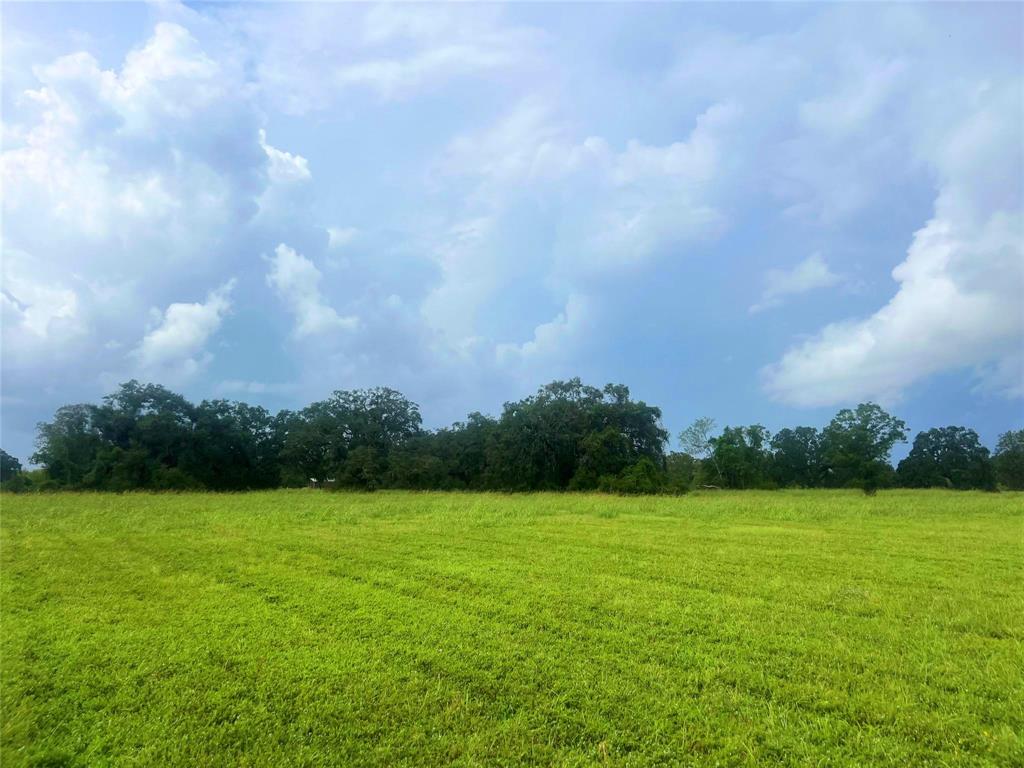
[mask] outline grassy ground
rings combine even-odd
[[[2,498],[2,752],[2,765],[695,765],[1023,765],[1024,746],[1024,495],[888,491],[872,498],[845,492],[712,493],[676,499],[628,499],[581,495],[340,494],[309,490],[235,495],[45,495]]]

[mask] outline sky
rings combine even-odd
[[[31,454],[36,425],[64,403],[95,402],[129,378],[161,383],[195,400],[221,397],[292,410],[341,389],[382,385],[399,389],[421,406],[428,427],[447,425],[473,411],[492,413],[557,377],[628,384],[634,396],[659,406],[672,435],[703,414],[724,425],[823,426],[839,408],[875,400],[918,430],[952,424],[974,427],[990,447],[1000,432],[1024,426],[1024,7],[1020,4],[562,4],[452,5],[5,3],[2,8],[2,361],[0,445],[24,461]]]

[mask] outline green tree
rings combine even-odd
[[[6,482],[11,479],[22,471],[22,466],[19,460],[0,448],[0,482]]]
[[[93,420],[102,442],[104,452],[90,477],[90,486],[115,490],[151,486],[159,477],[164,484],[165,470],[178,469],[173,475],[175,484],[183,482],[178,476],[196,465],[195,407],[182,396],[156,384],[143,384],[132,380],[121,385],[117,391],[104,397],[103,404],[93,409]],[[187,483],[193,485],[194,478]]]
[[[713,465],[719,474],[719,482],[726,487],[742,489],[763,487],[766,483],[769,460],[768,447],[770,436],[767,430],[760,424],[747,427],[726,427],[719,437],[711,439]]]
[[[982,446],[976,432],[967,428],[951,426],[919,432],[915,438],[909,455],[898,464],[897,477],[900,485],[907,487],[945,487],[963,490],[973,488],[990,490],[995,488],[995,475],[988,449]]]
[[[667,435],[660,422],[661,410],[631,398],[627,387],[610,384],[601,389],[585,385],[577,378],[566,381],[556,381],[540,388],[536,394],[517,402],[506,403],[501,416],[488,442],[487,455],[487,480],[491,487],[513,490],[567,489],[580,469],[581,462],[590,451],[589,463],[615,460],[611,458],[619,449],[627,451],[625,466],[647,456],[658,468],[663,465]],[[584,486],[590,486],[594,479],[587,470],[577,480]],[[603,433],[603,438],[590,438],[594,433]]]
[[[98,454],[103,446],[102,436],[96,422],[96,407],[88,404],[66,405],[57,410],[52,421],[40,423],[37,428],[36,451],[31,458],[32,463],[42,466],[51,480],[60,486],[73,488],[81,486],[84,479],[92,470]]]
[[[678,437],[683,452],[691,456],[697,461],[698,471],[695,478],[695,484],[721,483],[722,472],[714,453],[714,434],[716,427],[715,419],[708,417],[700,417],[681,432]]]
[[[810,427],[798,427],[794,429],[784,428],[771,438],[771,451],[770,474],[775,483],[780,487],[798,486],[807,488],[818,486],[821,482],[821,436],[817,429]]]
[[[666,480],[665,484],[666,490],[672,493],[684,493],[692,489],[696,483],[700,469],[698,460],[686,452],[671,452],[666,456],[665,467]]]
[[[895,476],[889,460],[893,446],[898,442],[906,442],[907,428],[903,421],[892,416],[875,403],[859,404],[855,409],[842,409],[822,432],[822,461],[825,483],[831,487],[859,487],[871,494],[878,488],[891,484]]]
[[[298,413],[287,417],[283,429],[281,459],[286,476],[294,483],[298,477],[321,481],[338,475],[349,479],[358,476],[344,469],[351,451],[361,448],[372,449],[382,467],[381,474],[385,473],[390,454],[421,433],[421,417],[418,406],[396,391],[388,388],[370,389],[334,392],[330,398],[312,404]],[[369,468],[364,453],[359,463]],[[362,488],[364,480],[353,481]]]
[[[997,481],[1010,490],[1024,490],[1024,429],[1013,431],[1008,431],[999,436],[994,457],[994,463]]]
[[[216,490],[239,490],[275,487],[280,484],[281,476],[279,463],[280,445],[279,431],[275,427],[275,420],[267,410],[261,407],[223,400],[201,402],[194,412],[193,440],[194,446],[183,469],[205,487]]]

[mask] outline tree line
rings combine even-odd
[[[663,428],[660,409],[632,398],[626,385],[591,387],[576,379],[549,383],[527,398],[505,404],[498,418],[475,412],[448,428],[424,430],[419,406],[394,389],[380,388],[340,391],[301,410],[271,413],[263,407],[219,399],[195,404],[159,385],[129,381],[99,403],[61,406],[49,422],[39,423],[33,471],[23,471],[18,460],[0,450],[0,478],[6,491],[77,489],[123,491],[139,489],[228,491],[311,485],[369,490],[381,488],[508,491],[595,490],[618,493],[682,493],[695,488],[860,488],[869,493],[888,487],[975,489],[1024,489],[1024,430],[1003,433],[992,455],[972,429],[952,426],[922,431],[915,438],[909,455],[894,468],[889,460],[894,446],[908,437],[906,424],[872,402],[839,411],[827,426],[786,428],[773,435],[762,425],[728,426],[719,431],[711,418],[700,418],[678,435],[682,451],[668,451],[669,433]]]

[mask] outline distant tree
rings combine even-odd
[[[444,463],[451,486],[457,488],[478,489],[487,487],[490,482],[487,459],[488,449],[498,428],[498,420],[477,412],[470,413],[464,422],[458,422],[448,429],[439,429],[435,435],[435,443],[437,455]]]
[[[57,410],[52,421],[40,423],[37,428],[36,450],[31,459],[32,463],[42,466],[51,480],[58,485],[72,488],[81,486],[85,478],[92,470],[98,454],[103,446],[103,440],[96,422],[96,407],[86,404],[63,406]]]
[[[425,433],[406,442],[391,453],[385,484],[390,487],[422,490],[460,488],[466,487],[461,481],[455,479],[454,473],[445,459],[450,450],[446,450],[442,440],[437,433]]]
[[[19,460],[0,448],[0,482],[5,482],[11,479],[22,471],[22,466]]]
[[[370,491],[376,490],[383,485],[386,477],[387,463],[384,455],[379,449],[366,445],[360,445],[350,450],[343,464],[336,473],[336,481],[339,486],[354,488]]]
[[[196,465],[195,407],[182,396],[159,385],[142,383],[132,380],[121,385],[117,391],[104,397],[103,404],[93,410],[93,419],[104,448],[94,471],[89,475],[89,485],[113,490],[151,486],[157,477],[164,478],[164,469],[180,469],[175,477]],[[187,483],[195,485],[194,478]]]
[[[566,381],[556,381],[540,388],[536,394],[520,401],[506,403],[487,444],[487,483],[491,487],[509,490],[533,490],[593,487],[596,473],[633,464],[645,455],[658,467],[662,466],[667,435],[660,422],[662,411],[641,401],[632,401],[627,387],[610,384],[601,389],[585,385],[577,378]]]
[[[749,427],[726,427],[720,436],[711,440],[713,464],[719,473],[719,480],[726,487],[739,489],[763,487],[766,483],[769,460],[768,446],[770,435],[762,425],[754,425]]]
[[[996,477],[999,483],[1012,490],[1024,490],[1024,429],[1013,431],[1008,431],[999,436],[994,458]]]
[[[296,414],[289,416],[283,430],[281,458],[285,474],[293,483],[297,477],[322,480],[338,475],[352,479],[354,484],[365,487],[371,473],[376,484],[381,483],[376,471],[366,474],[380,462],[379,474],[386,473],[389,456],[408,441],[421,434],[421,417],[418,406],[396,391],[387,387],[361,390],[337,391],[327,400],[316,402]],[[371,462],[368,453],[362,452],[357,463],[364,469],[356,471],[355,464],[346,470],[349,453],[360,448],[371,449],[376,458]]]
[[[919,432],[915,438],[909,455],[898,464],[897,479],[903,487],[945,487],[957,489],[995,489],[995,475],[988,449],[982,446],[976,432],[962,427],[951,426]]]
[[[798,486],[803,487],[817,487],[821,482],[821,436],[817,429],[810,427],[796,427],[795,429],[785,428],[772,437],[771,444],[772,454],[771,459],[770,474],[775,483],[780,487]]]
[[[684,493],[692,489],[696,482],[699,470],[699,461],[689,454],[684,452],[672,452],[667,455],[665,463],[665,486],[667,491],[673,493]]]
[[[186,473],[208,488],[216,490],[237,490],[275,487],[280,484],[281,474],[279,463],[280,437],[274,418],[265,408],[224,400],[204,401],[195,408],[193,435],[194,450],[190,451],[183,468]]]
[[[709,417],[701,417],[696,420],[679,434],[678,438],[683,451],[696,459],[702,464],[708,464],[712,469],[712,475],[716,482],[720,482],[721,470],[714,455],[714,442],[715,420]]]
[[[642,456],[639,460],[623,469],[619,474],[614,476],[606,475],[601,480],[600,487],[603,491],[633,495],[648,494],[655,494],[661,492],[665,485],[665,473],[648,456]]]
[[[633,458],[632,446],[627,438],[617,427],[609,426],[599,431],[590,432],[580,440],[577,467],[569,485],[570,490],[585,490],[597,488],[603,476],[616,476],[628,466]]]
[[[872,494],[875,489],[891,484],[895,476],[889,460],[892,448],[898,442],[906,442],[907,428],[903,421],[892,416],[875,403],[859,404],[855,409],[842,409],[832,420],[822,433],[822,462],[826,485],[833,487],[859,487]]]

